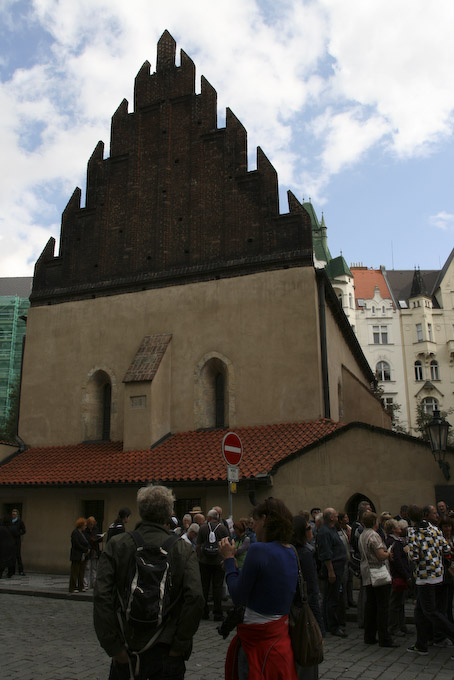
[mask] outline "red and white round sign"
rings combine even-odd
[[[224,437],[222,443],[222,452],[225,460],[228,465],[238,466],[242,458],[243,449],[241,439],[236,433],[232,432],[228,432]]]

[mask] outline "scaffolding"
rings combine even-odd
[[[23,338],[25,334],[26,324],[20,317],[26,315],[29,305],[29,299],[16,296],[0,296],[0,422],[4,423],[8,417],[11,406],[12,390],[18,382],[20,377]]]

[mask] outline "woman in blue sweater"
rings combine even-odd
[[[292,515],[283,502],[277,499],[268,498],[253,510],[254,528],[258,541],[249,547],[243,567],[239,571],[235,561],[235,547],[228,538],[222,539],[219,544],[224,563],[227,585],[234,604],[245,606],[244,622],[237,627],[237,635],[230,645],[226,661],[226,677],[253,680],[261,678],[268,680],[297,680],[288,630],[288,615],[297,584],[298,570],[295,553],[289,542],[293,532]]]

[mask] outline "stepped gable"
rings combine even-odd
[[[312,266],[311,220],[303,207],[296,209],[294,196],[289,214],[279,214],[277,173],[261,149],[257,148],[257,170],[247,171],[247,131],[229,108],[226,112],[226,128],[217,128],[217,93],[202,75],[200,95],[195,93],[195,65],[182,49],[179,67],[175,63],[176,43],[166,30],[158,42],[156,69],[154,74],[146,61],[135,78],[134,112],[128,112],[128,102],[124,99],[111,119],[110,157],[104,158],[104,143],[99,141],[88,162],[85,206],[81,207],[81,190],[76,188],[62,215],[59,254],[54,254],[55,239],[50,239],[36,262],[31,304],[47,304],[237,275],[291,266]]]

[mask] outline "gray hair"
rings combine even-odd
[[[186,518],[187,519],[191,520],[192,523],[192,516],[188,513],[187,513],[183,516],[182,520],[183,522]]]
[[[211,518],[217,520],[219,519],[219,513],[213,508],[209,510],[207,514],[207,518],[209,519]]]
[[[198,535],[200,528],[199,524],[195,523],[192,523],[188,528],[188,534],[189,532],[193,532]]]
[[[409,525],[407,521],[405,519],[401,519],[397,521],[398,525],[401,529],[407,529]]]
[[[148,485],[150,486],[140,488],[137,494],[137,501],[139,513],[142,519],[164,525],[169,523],[175,501],[175,497],[171,489],[163,486]]]

